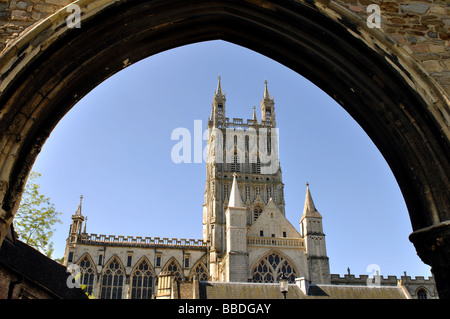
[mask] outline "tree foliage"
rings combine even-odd
[[[53,226],[57,223],[62,223],[58,217],[61,213],[56,211],[54,205],[49,198],[39,193],[40,186],[36,181],[41,175],[36,172],[31,172],[26,184],[19,208],[14,218],[14,227],[20,240],[50,257],[53,251],[53,244],[50,240],[54,232]]]

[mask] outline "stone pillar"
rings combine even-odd
[[[423,262],[431,266],[431,270],[435,279],[437,291],[440,299],[450,299],[450,221],[444,221],[439,224],[415,231],[409,237],[410,240],[414,245],[419,256]]]

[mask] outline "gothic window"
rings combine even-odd
[[[271,186],[269,186],[266,188],[267,196],[267,200],[268,202],[271,197],[272,199],[272,190]]]
[[[253,212],[254,221],[259,217],[262,212],[263,211],[261,206],[257,205],[259,206],[255,206]]]
[[[260,174],[261,172],[261,165],[259,156],[257,157],[253,156],[255,157],[252,157],[252,161],[251,165],[252,173],[256,174]]]
[[[85,255],[78,264],[79,264],[80,268],[80,284],[86,287],[84,289],[87,293],[92,294],[93,290],[93,289],[95,273],[95,270],[92,263],[90,258],[86,255]]]
[[[283,274],[288,278],[288,282],[294,283],[297,275],[296,272],[286,259],[276,253],[271,253],[262,259],[253,270],[253,276],[252,281],[254,282],[267,283],[278,282],[280,278]]]
[[[422,288],[418,290],[417,293],[417,298],[420,299],[427,299],[427,293],[425,289]]]
[[[153,290],[152,291],[153,283],[153,273],[149,263],[146,259],[142,259],[142,261],[136,266],[131,275],[131,299],[151,299]]]
[[[106,266],[102,276],[101,286],[101,290],[100,299],[121,299],[124,275],[123,269],[118,259],[115,256]]]
[[[174,274],[176,280],[180,281],[183,280],[183,276],[181,272],[181,268],[177,261],[173,258],[172,258],[166,265],[163,270],[163,272],[170,272]]]
[[[239,172],[240,170],[239,164],[238,161],[238,156],[236,152],[235,152],[233,156],[233,159],[231,165],[231,171],[235,172]]]
[[[198,262],[194,267],[192,271],[191,270],[190,280],[191,280],[195,277],[193,276],[197,276],[199,281],[204,281],[208,280],[208,274],[205,266],[202,262]]]

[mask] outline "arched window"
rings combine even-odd
[[[131,275],[131,299],[151,299],[153,290],[153,273],[151,267],[149,263],[146,259],[142,259],[137,265],[133,271]]]
[[[181,272],[181,268],[179,264],[175,259],[176,258],[172,258],[166,265],[162,271],[163,272],[172,272],[174,275],[176,280],[180,281],[183,280],[183,276]]]
[[[233,156],[232,162],[231,165],[231,171],[234,172],[239,172],[240,170],[240,165],[239,165],[237,152],[235,152]]]
[[[261,164],[259,156],[257,157],[252,157],[252,164],[251,162],[252,173],[256,174],[260,174],[261,172]]]
[[[205,266],[202,262],[198,262],[194,267],[191,272],[190,276],[190,280],[192,280],[196,275],[198,278],[198,280],[204,281],[208,280],[208,274]]]
[[[101,284],[101,290],[100,299],[121,299],[122,295],[123,281],[124,275],[124,271],[121,264],[117,258],[118,257],[114,257],[106,266],[103,272]]]
[[[94,280],[95,274],[95,270],[92,262],[88,255],[84,255],[86,256],[82,257],[78,264],[79,264],[80,268],[80,276],[81,274],[80,283],[81,285],[85,286],[84,290],[91,295],[93,291]]]
[[[261,261],[255,267],[252,272],[253,275],[252,280],[253,282],[268,283],[278,282],[280,277],[284,274],[288,278],[288,282],[294,283],[297,275],[295,270],[286,259],[274,252],[259,260]]]
[[[263,210],[261,206],[258,205],[254,207],[253,212],[254,221],[260,216]]]
[[[427,299],[427,292],[424,288],[420,288],[417,292],[417,298],[420,299]]]

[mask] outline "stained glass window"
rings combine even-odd
[[[253,270],[253,276],[252,281],[254,282],[269,283],[278,282],[283,273],[288,279],[288,282],[294,283],[297,276],[295,269],[290,265],[288,261],[284,258],[275,253],[272,253],[261,259],[257,266]]]
[[[145,259],[144,259],[136,266],[131,275],[131,299],[151,299],[153,290],[153,278],[154,276],[151,268],[149,262]]]
[[[90,294],[92,294],[94,281],[95,274],[95,270],[90,259],[86,254],[81,260],[79,263],[80,269],[81,278],[80,279],[80,284],[86,286],[85,291],[89,293]]]
[[[101,290],[100,299],[121,299],[123,286],[124,272],[120,263],[117,258],[115,258],[106,266],[102,276],[101,286]]]

